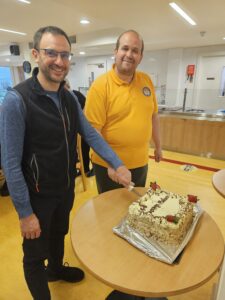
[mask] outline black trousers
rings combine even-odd
[[[122,188],[123,186],[113,181],[108,177],[107,168],[104,167],[97,164],[93,164],[93,166],[96,178],[96,182],[98,191],[99,194],[115,189]],[[140,187],[145,187],[148,169],[148,165],[145,165],[145,166],[133,169],[130,169],[132,176],[132,180],[135,184],[135,186]]]
[[[85,141],[82,137],[81,139],[81,146],[83,161],[84,171],[86,174],[89,170],[90,172],[90,157],[89,155],[90,147]]]
[[[1,189],[0,190],[0,195],[3,196],[9,196],[9,192],[6,180],[5,181]]]
[[[34,300],[47,300],[51,299],[50,292],[49,290],[45,265],[45,260],[48,259],[48,267],[52,270],[56,272],[60,269],[63,263],[64,249],[64,236],[68,233],[69,225],[69,215],[73,205],[74,199],[74,184],[68,191],[60,195],[54,197],[45,195],[30,194],[32,207],[34,212],[39,220],[41,229],[41,236],[36,239],[23,239],[23,250],[24,254],[23,263],[25,278],[29,289],[32,295]]]
[[[108,177],[107,168],[101,166],[96,164],[93,164],[94,171],[95,173],[98,192],[99,194],[110,190],[117,189],[123,187],[123,186],[113,181]],[[145,187],[147,176],[148,169],[148,165],[145,165],[145,166],[133,169],[130,169],[132,176],[132,180],[135,184],[135,186],[144,187]],[[116,290],[115,290],[109,294],[106,298],[105,300],[144,300],[147,298],[127,294]],[[161,298],[152,298],[155,300]],[[163,297],[162,300],[164,300]]]

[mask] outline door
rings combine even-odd
[[[90,88],[91,83],[98,77],[103,74],[106,73],[106,62],[100,62],[98,63],[88,63],[87,66],[87,70],[89,86]]]
[[[198,68],[198,72],[196,80],[196,93],[195,106],[201,109],[211,109],[216,110],[220,109],[225,108],[225,97],[221,93],[221,83],[223,79],[223,70],[225,66],[225,55],[223,56],[202,56],[199,61]]]

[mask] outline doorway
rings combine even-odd
[[[195,106],[202,109],[207,109],[216,110],[220,109],[225,108],[225,99],[224,94],[223,96],[221,92],[222,86],[222,82],[225,83],[225,75],[224,71],[225,61],[225,55],[215,56],[201,56],[199,60],[198,68],[198,73],[196,83],[196,91]]]

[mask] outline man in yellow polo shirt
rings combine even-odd
[[[98,130],[124,163],[130,170],[132,174],[132,180],[136,186],[145,186],[148,168],[148,160],[149,144],[152,137],[155,145],[155,159],[158,163],[162,157],[159,133],[159,125],[158,110],[154,87],[151,80],[146,73],[135,71],[143,56],[144,43],[140,35],[135,30],[130,30],[121,34],[117,41],[115,52],[115,63],[110,71],[96,79],[93,83],[88,93],[86,103],[85,114],[92,125]],[[110,172],[107,163],[100,158],[96,153],[93,153],[92,158],[98,190],[99,193],[122,187],[118,184],[108,179],[107,172]]]
[[[136,186],[145,186],[148,168],[148,160],[149,144],[152,137],[155,145],[155,159],[158,163],[162,157],[159,133],[159,123],[157,102],[153,85],[151,80],[147,74],[135,70],[141,61],[143,55],[144,45],[143,40],[139,34],[132,29],[121,34],[117,40],[115,52],[115,63],[110,71],[96,79],[93,83],[87,95],[86,102],[85,113],[90,123],[102,134],[104,138],[124,163],[126,167],[130,169],[132,175],[132,179]],[[99,193],[122,187],[122,186],[108,179],[107,172],[111,172],[106,162],[101,159],[96,153],[93,153],[92,158],[93,165],[96,177],[97,188]],[[165,300],[168,298],[148,298],[133,296],[117,291],[113,291],[105,300],[138,300],[149,299],[154,300],[158,299]]]

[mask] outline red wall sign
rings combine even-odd
[[[194,75],[195,67],[195,65],[188,65],[187,68],[187,75],[192,76]]]

